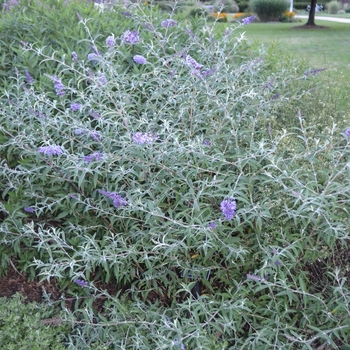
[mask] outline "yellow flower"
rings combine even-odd
[[[245,15],[244,13],[240,12],[235,14],[234,13],[233,18],[239,18]]]
[[[288,18],[292,18],[294,17],[296,13],[293,11],[285,11],[283,14],[284,16]]]
[[[213,16],[217,19],[227,19],[227,13],[221,12],[215,12],[217,13],[213,13]]]

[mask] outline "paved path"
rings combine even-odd
[[[346,18],[327,17],[320,16],[315,16],[315,20],[317,21],[320,20],[331,21],[343,23],[350,23],[350,19]],[[308,19],[308,16],[306,15],[296,15],[295,18],[306,19]]]

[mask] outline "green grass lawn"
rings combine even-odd
[[[267,46],[272,44],[276,44],[286,52],[292,54],[296,57],[306,61],[310,69],[328,68],[320,74],[320,78],[321,82],[325,88],[325,93],[332,93],[334,99],[339,99],[339,105],[341,109],[345,111],[349,108],[350,74],[350,63],[349,59],[350,41],[350,24],[316,20],[316,25],[328,27],[323,29],[292,29],[306,23],[306,19],[301,19],[300,22],[290,23],[254,23],[241,29],[244,30],[246,39],[251,43],[260,42]]]

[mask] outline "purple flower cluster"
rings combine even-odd
[[[222,201],[220,205],[220,208],[226,219],[227,220],[232,220],[235,215],[236,211],[236,201],[231,197],[229,197]]]
[[[96,54],[97,53],[89,53],[87,57],[89,61],[91,61],[93,63],[98,63],[99,59],[100,61],[101,56]]]
[[[214,74],[216,70],[215,68],[206,69],[205,71],[201,72],[201,70],[203,67],[203,65],[197,62],[194,58],[189,55],[183,55],[183,59],[184,59],[186,65],[191,68],[191,74],[196,76],[199,78],[205,78]]]
[[[89,115],[95,119],[100,119],[101,117],[102,116],[98,113],[92,110],[90,112],[89,110]]]
[[[136,44],[138,43],[140,39],[138,31],[134,31],[127,30],[122,36],[122,41],[129,44]]]
[[[107,197],[112,200],[112,202],[116,209],[120,209],[122,207],[127,205],[128,204],[126,200],[121,195],[114,192],[111,192],[102,190],[98,190],[99,193]]]
[[[25,70],[25,74],[27,83],[31,85],[34,83],[34,79],[33,78],[30,74],[28,70]]]
[[[105,74],[101,73],[99,75],[99,81],[101,85],[106,85],[107,83],[108,82],[106,77]]]
[[[204,140],[203,143],[205,146],[210,146],[211,144],[212,143],[208,140]]]
[[[54,86],[56,93],[57,96],[63,96],[65,93],[65,87],[62,83],[60,79],[56,76],[52,77],[54,84]]]
[[[344,132],[344,134],[348,137],[350,137],[350,128],[347,128]]]
[[[153,142],[158,139],[158,135],[154,134],[137,132],[135,133],[134,133],[132,137],[133,141],[134,142],[141,145],[147,143],[147,144],[151,144]]]
[[[72,60],[74,61],[78,61],[78,56],[76,52],[74,50],[72,53]]]
[[[96,161],[98,161],[102,159],[103,158],[103,154],[101,152],[97,151],[97,152],[92,153],[89,155],[83,157],[83,160],[89,163]]]
[[[35,213],[35,208],[31,207],[24,207],[23,210],[28,213]]]
[[[165,20],[161,22],[161,26],[167,28],[176,26],[178,24],[177,21],[176,21],[172,19],[169,19]]]
[[[146,58],[141,55],[136,55],[133,57],[133,61],[138,64],[146,64],[147,62]]]
[[[115,41],[114,36],[108,36],[106,39],[106,46],[109,47],[114,47],[115,45]]]
[[[101,137],[100,133],[96,130],[92,130],[89,132],[89,136],[93,138],[96,141],[100,141]]]
[[[59,155],[63,153],[61,146],[55,145],[50,145],[48,146],[43,146],[38,148],[38,151],[46,155]]]
[[[251,16],[244,18],[243,20],[242,18],[242,22],[244,25],[248,25],[253,22],[256,18],[256,16]]]
[[[82,108],[82,104],[78,103],[73,103],[70,105],[70,109],[73,111],[78,111]]]
[[[202,75],[204,78],[212,76],[216,71],[216,68],[211,68],[204,70],[202,73]]]
[[[212,230],[217,228],[217,226],[215,222],[211,222],[208,224],[208,228]]]
[[[88,282],[81,279],[77,279],[73,282],[76,284],[80,287],[83,288],[87,286],[88,286]]]
[[[74,134],[76,135],[80,135],[86,133],[86,131],[85,130],[81,128],[78,128],[74,130]]]
[[[185,59],[185,63],[190,67],[195,70],[199,70],[203,68],[203,65],[198,63],[196,60],[189,55],[187,55],[183,58]]]

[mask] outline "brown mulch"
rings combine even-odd
[[[27,302],[42,302],[43,289],[44,287],[48,294],[51,294],[52,299],[55,300],[59,299],[60,295],[59,289],[53,281],[50,283],[46,281],[40,282],[37,280],[29,281],[26,275],[19,272],[14,268],[10,267],[6,275],[1,277],[0,278],[0,297],[10,297],[16,293],[19,293],[26,297]]]
[[[25,302],[35,302],[39,303],[45,300],[43,299],[44,292],[49,295],[51,301],[64,301],[66,308],[73,310],[76,299],[75,297],[66,297],[62,298],[64,291],[60,289],[56,279],[51,279],[50,282],[46,281],[39,282],[39,279],[29,280],[27,275],[19,272],[16,268],[10,267],[6,275],[4,276],[0,276],[0,297],[10,297],[17,293],[22,294],[25,298]],[[118,289],[114,283],[103,284],[98,282],[94,285],[100,290],[106,290],[111,295],[115,295],[118,293]],[[95,299],[93,305],[96,310],[101,312],[103,309],[103,305],[107,298],[102,295],[97,297],[91,296]]]

